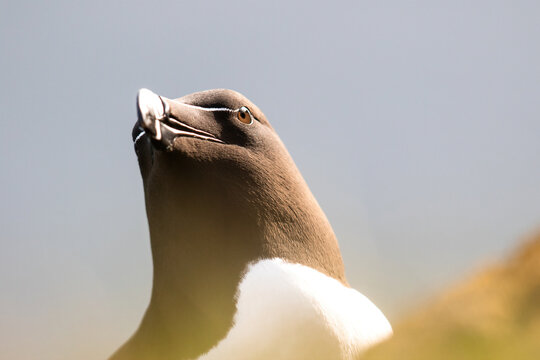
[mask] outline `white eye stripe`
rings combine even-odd
[[[239,109],[233,109],[222,107],[203,107],[184,103],[174,100],[169,99],[164,97],[161,97],[169,101],[173,102],[177,104],[196,109],[203,111],[208,111],[212,112],[221,111],[233,113],[239,111]]]
[[[240,108],[236,109],[232,109],[224,107],[203,107],[195,105],[185,103],[174,100],[161,96],[162,99],[165,99],[176,104],[195,109],[203,111],[214,112],[220,112],[237,113],[241,111],[241,110],[245,108],[249,114],[253,123],[253,119],[259,121],[251,112],[246,106],[241,106]],[[168,113],[168,105],[165,101],[164,103],[167,108],[166,112]]]

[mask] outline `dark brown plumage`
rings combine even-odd
[[[142,175],[150,233],[154,270],[151,301],[138,330],[127,343],[112,356],[111,360],[138,359],[186,359],[195,358],[207,351],[225,336],[232,323],[235,307],[234,297],[238,283],[247,264],[259,259],[278,257],[291,262],[309,266],[346,284],[343,265],[337,241],[330,225],[280,139],[261,111],[241,94],[230,90],[211,90],[193,94],[174,100],[162,98],[163,105],[168,108],[164,117],[156,122],[144,121],[139,104],[139,118],[134,129],[135,147]],[[186,130],[186,125],[217,138],[206,140],[188,135],[172,136],[166,128]],[[240,121],[235,110],[246,106],[254,118],[252,125]],[[163,128],[162,138],[157,140],[150,123]],[[211,111],[207,108],[231,109]]]

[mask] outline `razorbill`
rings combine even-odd
[[[368,347],[388,337],[393,332],[386,318],[372,302],[348,285],[337,240],[329,223],[280,139],[260,109],[242,95],[230,90],[212,90],[195,93],[174,100],[159,96],[146,89],[140,89],[137,99],[138,119],[133,130],[133,138],[143,181],[153,260],[153,285],[150,303],[137,331],[113,356],[110,360],[187,359],[212,360],[239,359],[353,359]]]

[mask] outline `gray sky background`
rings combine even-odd
[[[134,331],[150,297],[151,263],[142,187],[129,133],[135,120],[135,94],[143,86],[171,98],[209,88],[227,87],[243,92],[264,111],[284,141],[338,234],[351,284],[373,300],[392,319],[397,319],[420,301],[486,261],[503,256],[524,235],[540,227],[540,4],[536,1],[499,1],[261,2],[53,1],[0,1],[0,104],[1,110],[0,171],[0,359],[104,359]]]

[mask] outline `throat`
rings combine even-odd
[[[224,337],[232,326],[235,309],[235,294],[241,274],[241,269],[237,274],[238,278],[225,276],[214,268],[204,274],[197,275],[186,273],[175,281],[157,278],[154,283],[151,301],[138,329],[120,352],[125,354],[111,360],[163,359],[194,359],[210,350]]]
[[[215,232],[217,227],[201,227],[191,228],[186,226],[181,230],[168,231],[167,226],[150,227],[154,268],[152,293],[150,303],[137,331],[112,360],[137,360],[194,359],[207,352],[225,337],[232,325],[235,311],[235,294],[247,264],[257,257],[257,250],[249,245],[253,238],[235,232],[235,236],[224,236],[225,232],[221,229],[221,237]],[[243,246],[234,242],[241,241]]]

